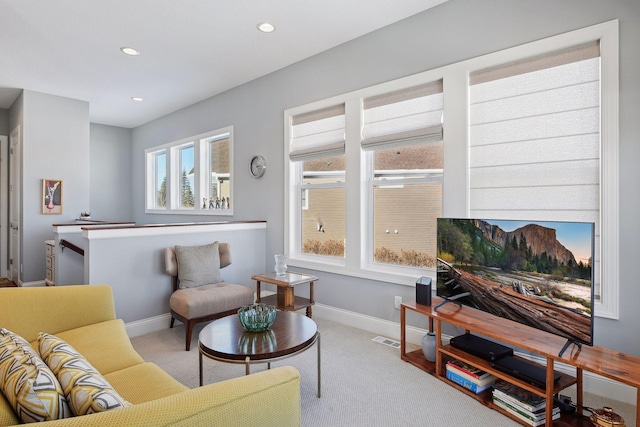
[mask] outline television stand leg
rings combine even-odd
[[[472,294],[469,292],[465,292],[451,297],[444,297],[443,301],[434,307],[433,311],[437,311],[438,308],[449,302],[455,303],[458,307],[462,307],[462,303],[456,300],[463,297],[469,296]]]
[[[577,346],[580,351],[582,347],[582,345],[581,343],[571,339],[567,339],[567,341],[564,345],[559,353],[558,357],[562,357],[563,353],[568,349],[571,344],[573,344]]]

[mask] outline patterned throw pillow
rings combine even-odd
[[[56,377],[26,340],[12,332],[2,328],[0,332],[0,388],[17,415],[24,423],[46,421],[72,417],[66,398]]]
[[[40,333],[38,340],[39,351],[45,361],[57,377],[67,398],[72,412],[76,415],[83,415],[131,406],[131,404],[121,397],[103,376],[79,353],[70,345],[56,336],[45,333]]]

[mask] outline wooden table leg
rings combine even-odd
[[[576,368],[577,388],[576,396],[577,402],[577,411],[579,415],[583,415],[583,411],[584,407],[583,406],[583,369],[579,368]]]
[[[261,302],[261,283],[258,279],[256,282],[256,302],[259,303]]]
[[[546,421],[545,426],[552,427],[553,423],[553,398],[554,386],[553,388],[554,380],[554,359],[550,357],[547,357],[546,372],[546,400],[547,404],[545,409],[546,417]]]
[[[400,353],[402,358],[406,356],[406,309],[404,305],[401,305],[400,310],[400,329],[401,337],[400,344],[401,342]]]
[[[314,283],[312,280],[310,283],[310,305],[311,306],[307,307],[306,313],[307,317],[312,318],[312,306],[314,303]]]
[[[284,311],[290,311],[294,310],[295,305],[295,301],[294,288],[292,287],[278,287],[277,298],[277,308]]]
[[[640,426],[640,390],[638,389],[636,389],[636,393],[637,395],[636,400],[637,398],[636,411],[636,425],[639,426]]]
[[[437,319],[435,323],[436,345],[436,351],[435,372],[437,377],[445,377],[445,370],[443,365],[443,361],[441,353],[439,351],[442,345],[442,327],[441,320]]]

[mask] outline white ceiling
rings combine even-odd
[[[447,0],[0,0],[0,108],[9,109],[22,89],[89,101],[91,122],[131,128],[190,105],[442,3]],[[266,20],[278,28],[271,34],[260,33],[255,27]],[[122,54],[119,49],[124,46],[134,47],[142,53],[133,57]],[[132,102],[131,96],[143,96],[144,102]]]

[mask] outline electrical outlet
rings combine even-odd
[[[400,309],[400,306],[402,302],[402,297],[400,296],[395,296],[394,304],[395,308],[396,309]]]

